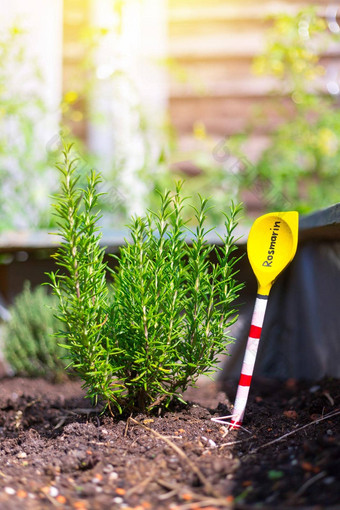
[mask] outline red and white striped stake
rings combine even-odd
[[[257,354],[268,300],[268,295],[257,294],[247,344],[240,377],[234,406],[234,411],[232,415],[215,418],[211,420],[222,424],[226,424],[233,428],[241,428],[245,430],[242,426],[243,419],[246,407]],[[224,420],[230,418],[230,422]]]
[[[231,425],[234,427],[240,427],[242,424],[247,402],[258,349],[266,309],[269,296],[257,294],[252,320],[243,363],[238,387],[234,407],[234,411],[231,417]]]
[[[255,364],[269,293],[273,284],[278,276],[291,261],[296,253],[298,237],[298,213],[295,211],[271,213],[262,216],[255,221],[250,231],[247,244],[247,250],[250,263],[258,282],[258,290],[244,359],[235,402],[233,415],[211,419],[216,422],[228,425],[232,428],[243,428],[242,425]],[[230,417],[230,422],[223,421]]]

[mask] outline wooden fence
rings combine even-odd
[[[280,122],[280,117],[273,105],[273,88],[276,82],[267,77],[253,75],[252,70],[253,59],[263,49],[266,29],[272,24],[268,16],[280,13],[295,13],[303,7],[314,5],[319,13],[326,18],[329,24],[339,22],[340,10],[335,6],[329,12],[329,3],[324,0],[282,0],[278,2],[265,0],[255,3],[249,0],[232,1],[218,0],[167,0],[167,21],[166,25],[168,46],[167,59],[169,66],[168,107],[169,117],[178,135],[180,152],[198,149],[193,136],[194,126],[200,123],[204,125],[211,139],[218,141],[245,129],[257,108],[266,120],[256,125],[247,150],[250,157],[256,157],[266,145],[266,134]],[[64,0],[64,92],[79,89],[79,97],[72,109],[77,111],[75,115],[64,112],[73,131],[84,140],[88,140],[88,126],[86,118],[86,101],[80,92],[86,75],[80,64],[86,56],[82,35],[91,20],[91,0]],[[326,90],[327,80],[338,79],[340,67],[340,43],[334,42],[321,57],[321,62],[327,71],[320,84],[321,89]],[[285,108],[289,108],[289,100],[282,95],[280,99]],[[152,29],[149,35],[152,40]]]
[[[260,138],[280,120],[272,108],[272,92],[275,82],[267,77],[256,76],[252,73],[251,66],[254,57],[260,53],[264,46],[265,32],[271,23],[267,16],[280,13],[294,13],[304,6],[315,5],[320,15],[326,17],[328,4],[325,0],[299,2],[292,0],[285,0],[280,2],[262,1],[255,3],[245,0],[236,3],[217,0],[206,1],[180,0],[169,0],[168,32],[169,36],[169,57],[174,59],[181,70],[182,82],[173,79],[170,87],[169,102],[170,116],[177,130],[184,139],[191,136],[195,122],[202,121],[210,135],[217,138],[230,135],[244,129],[255,107],[259,107],[268,119],[266,124],[258,129],[257,134]],[[325,68],[334,71],[340,70],[340,37],[339,43],[335,43],[324,52],[321,61]],[[325,80],[321,86],[325,88]]]

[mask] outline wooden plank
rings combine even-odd
[[[203,5],[193,5],[187,0],[184,5],[172,6],[170,1],[169,12],[169,23],[174,25],[182,23],[188,20],[192,23],[203,22],[218,22],[224,20],[256,22],[264,20],[269,17],[284,13],[293,15],[308,5],[315,5],[320,16],[325,16],[327,8],[329,4],[328,0],[320,1],[318,0],[306,2],[288,0],[279,2],[260,2],[246,5],[240,1],[237,5],[219,4],[212,4],[207,2]]]
[[[246,77],[238,79],[229,79],[216,81],[212,80],[210,82],[197,80],[195,83],[175,84],[171,83],[169,94],[171,98],[178,99],[208,97],[224,98],[233,97],[260,97],[258,98],[267,97],[275,92],[275,97],[283,97],[288,95],[280,90],[280,81],[266,77],[259,77],[249,74],[248,81]],[[313,90],[315,93],[328,94],[327,89],[327,83],[324,77],[315,81]]]
[[[188,59],[201,58],[207,59],[211,57],[228,58],[252,58],[259,54],[263,51],[266,39],[266,33],[254,30],[250,30],[238,31],[235,27],[234,32],[208,34],[200,36],[191,35],[189,31],[187,36],[170,39],[168,47],[169,55],[174,58],[184,58]],[[339,55],[339,47],[337,42],[332,42],[329,46],[322,54],[325,56],[332,56]]]
[[[254,114],[255,107],[261,109],[263,117],[267,121],[253,127],[256,133],[264,133],[278,125],[282,120],[278,113],[273,107],[273,99],[269,97],[260,98],[248,96],[243,98],[234,97],[220,98],[212,96],[213,97],[203,97],[197,98],[189,97],[181,99],[177,98],[170,98],[169,103],[169,109],[173,124],[178,131],[182,134],[192,132],[195,122],[200,121],[204,123],[207,131],[210,135],[217,135],[226,136],[243,130],[249,125],[249,120]],[[291,110],[291,104],[288,100],[283,98],[282,103],[286,110]]]
[[[254,0],[239,0],[236,7],[234,2],[226,0],[204,0],[168,0],[169,9],[172,10],[185,8],[198,9],[207,9],[207,5],[209,9],[221,9],[231,4],[231,8],[238,8],[244,10],[254,8]],[[311,5],[320,6],[327,6],[330,4],[329,0],[282,0],[278,3],[286,7],[295,6],[299,8]],[[259,0],[256,4],[256,8],[261,11],[276,3],[274,0]]]
[[[276,95],[280,95],[280,81],[265,75],[261,76],[255,75],[252,71],[252,59],[223,59],[215,58],[211,60],[187,60],[178,62],[179,69],[183,69],[183,75],[186,79],[182,81],[176,80],[174,76],[170,81],[169,90],[170,97],[175,98],[210,96],[214,96],[222,98],[230,96],[237,97],[251,96],[259,97],[272,95],[273,91],[276,91]],[[340,67],[340,54],[332,57],[324,57],[320,59],[320,63],[325,69],[330,68],[334,69]],[[327,83],[329,79],[329,74],[325,74],[313,82],[313,87],[317,93],[327,93]]]
[[[219,33],[204,35],[198,37],[192,36],[189,31],[187,36],[169,40],[168,50],[171,57],[178,58],[179,56],[187,58],[191,58],[196,55],[202,58],[208,58],[212,56],[226,57],[232,55],[235,57],[248,57],[256,55],[263,51],[264,45],[264,34],[253,31],[242,33],[236,31],[233,33]]]
[[[217,55],[213,55],[208,59],[197,56],[193,58],[188,58],[184,55],[176,59],[176,67],[183,71],[183,76],[182,83],[193,81],[198,81],[202,82],[205,80],[210,83],[230,79],[247,79],[254,76],[252,69],[253,58],[236,58],[232,55],[227,58],[221,57]],[[340,59],[340,47],[338,52],[320,56],[320,65],[326,68],[329,66],[338,66]],[[170,59],[169,66],[169,73],[170,77],[175,83],[179,81],[176,77],[176,73],[172,71]]]
[[[211,35],[218,33],[221,34],[225,34],[239,32],[243,33],[252,32],[259,32],[261,33],[272,26],[272,21],[266,18],[266,19],[259,18],[254,20],[246,19],[235,20],[231,19],[226,19],[208,20],[204,21],[198,20],[194,21],[191,19],[184,20],[179,23],[168,22],[168,35],[169,39],[178,39],[188,37],[186,36],[201,38],[199,37]]]
[[[285,2],[269,2],[265,3],[260,7],[258,3],[254,4],[244,5],[240,3],[237,5],[229,5],[225,3],[221,4],[213,5],[209,2],[204,5],[193,5],[186,1],[185,5],[182,4],[173,8],[170,1],[169,14],[169,23],[179,23],[189,19],[193,22],[204,22],[226,20],[244,20],[253,21],[262,20],[269,16],[278,14],[284,12],[288,14],[295,14],[304,4],[298,3],[290,5]]]
[[[181,161],[188,161],[193,153],[198,154],[203,152],[207,156],[211,155],[212,159],[211,164],[220,163],[218,164],[226,163],[227,158],[231,156],[227,151],[228,149],[228,136],[211,136],[209,132],[207,139],[197,139],[194,135],[189,133],[190,134],[183,134],[178,143],[178,148],[172,162],[177,164]],[[269,138],[267,134],[255,134],[251,137],[249,137],[243,145],[244,152],[247,154],[247,158],[251,161],[256,161],[259,157],[263,150],[267,148],[269,143]],[[216,159],[213,154],[217,154]]]

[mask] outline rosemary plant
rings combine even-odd
[[[136,217],[130,223],[130,236],[116,258],[117,266],[113,271],[112,298],[109,299],[106,275],[108,268],[103,260],[104,250],[99,246],[100,234],[97,227],[98,215],[94,212],[98,197],[95,188],[100,179],[92,172],[85,190],[78,189],[74,161],[70,161],[70,148],[64,150],[64,163],[58,167],[62,174],[62,191],[57,200],[56,207],[63,243],[55,256],[58,265],[64,270],[51,274],[52,285],[59,298],[60,318],[63,322],[72,365],[82,378],[90,396],[95,399],[99,397],[119,412],[136,410],[149,411],[153,408],[168,405],[173,398],[182,399],[182,392],[196,381],[199,375],[215,371],[218,357],[232,340],[227,331],[238,316],[233,304],[242,285],[236,281],[234,232],[239,207],[232,204],[229,215],[225,215],[225,233],[221,240],[221,247],[207,243],[205,223],[208,206],[207,200],[200,197],[200,207],[194,210],[196,227],[192,232],[183,220],[184,200],[181,196],[181,187],[179,183],[174,194],[168,192],[160,196],[160,212],[149,212],[145,218]]]

